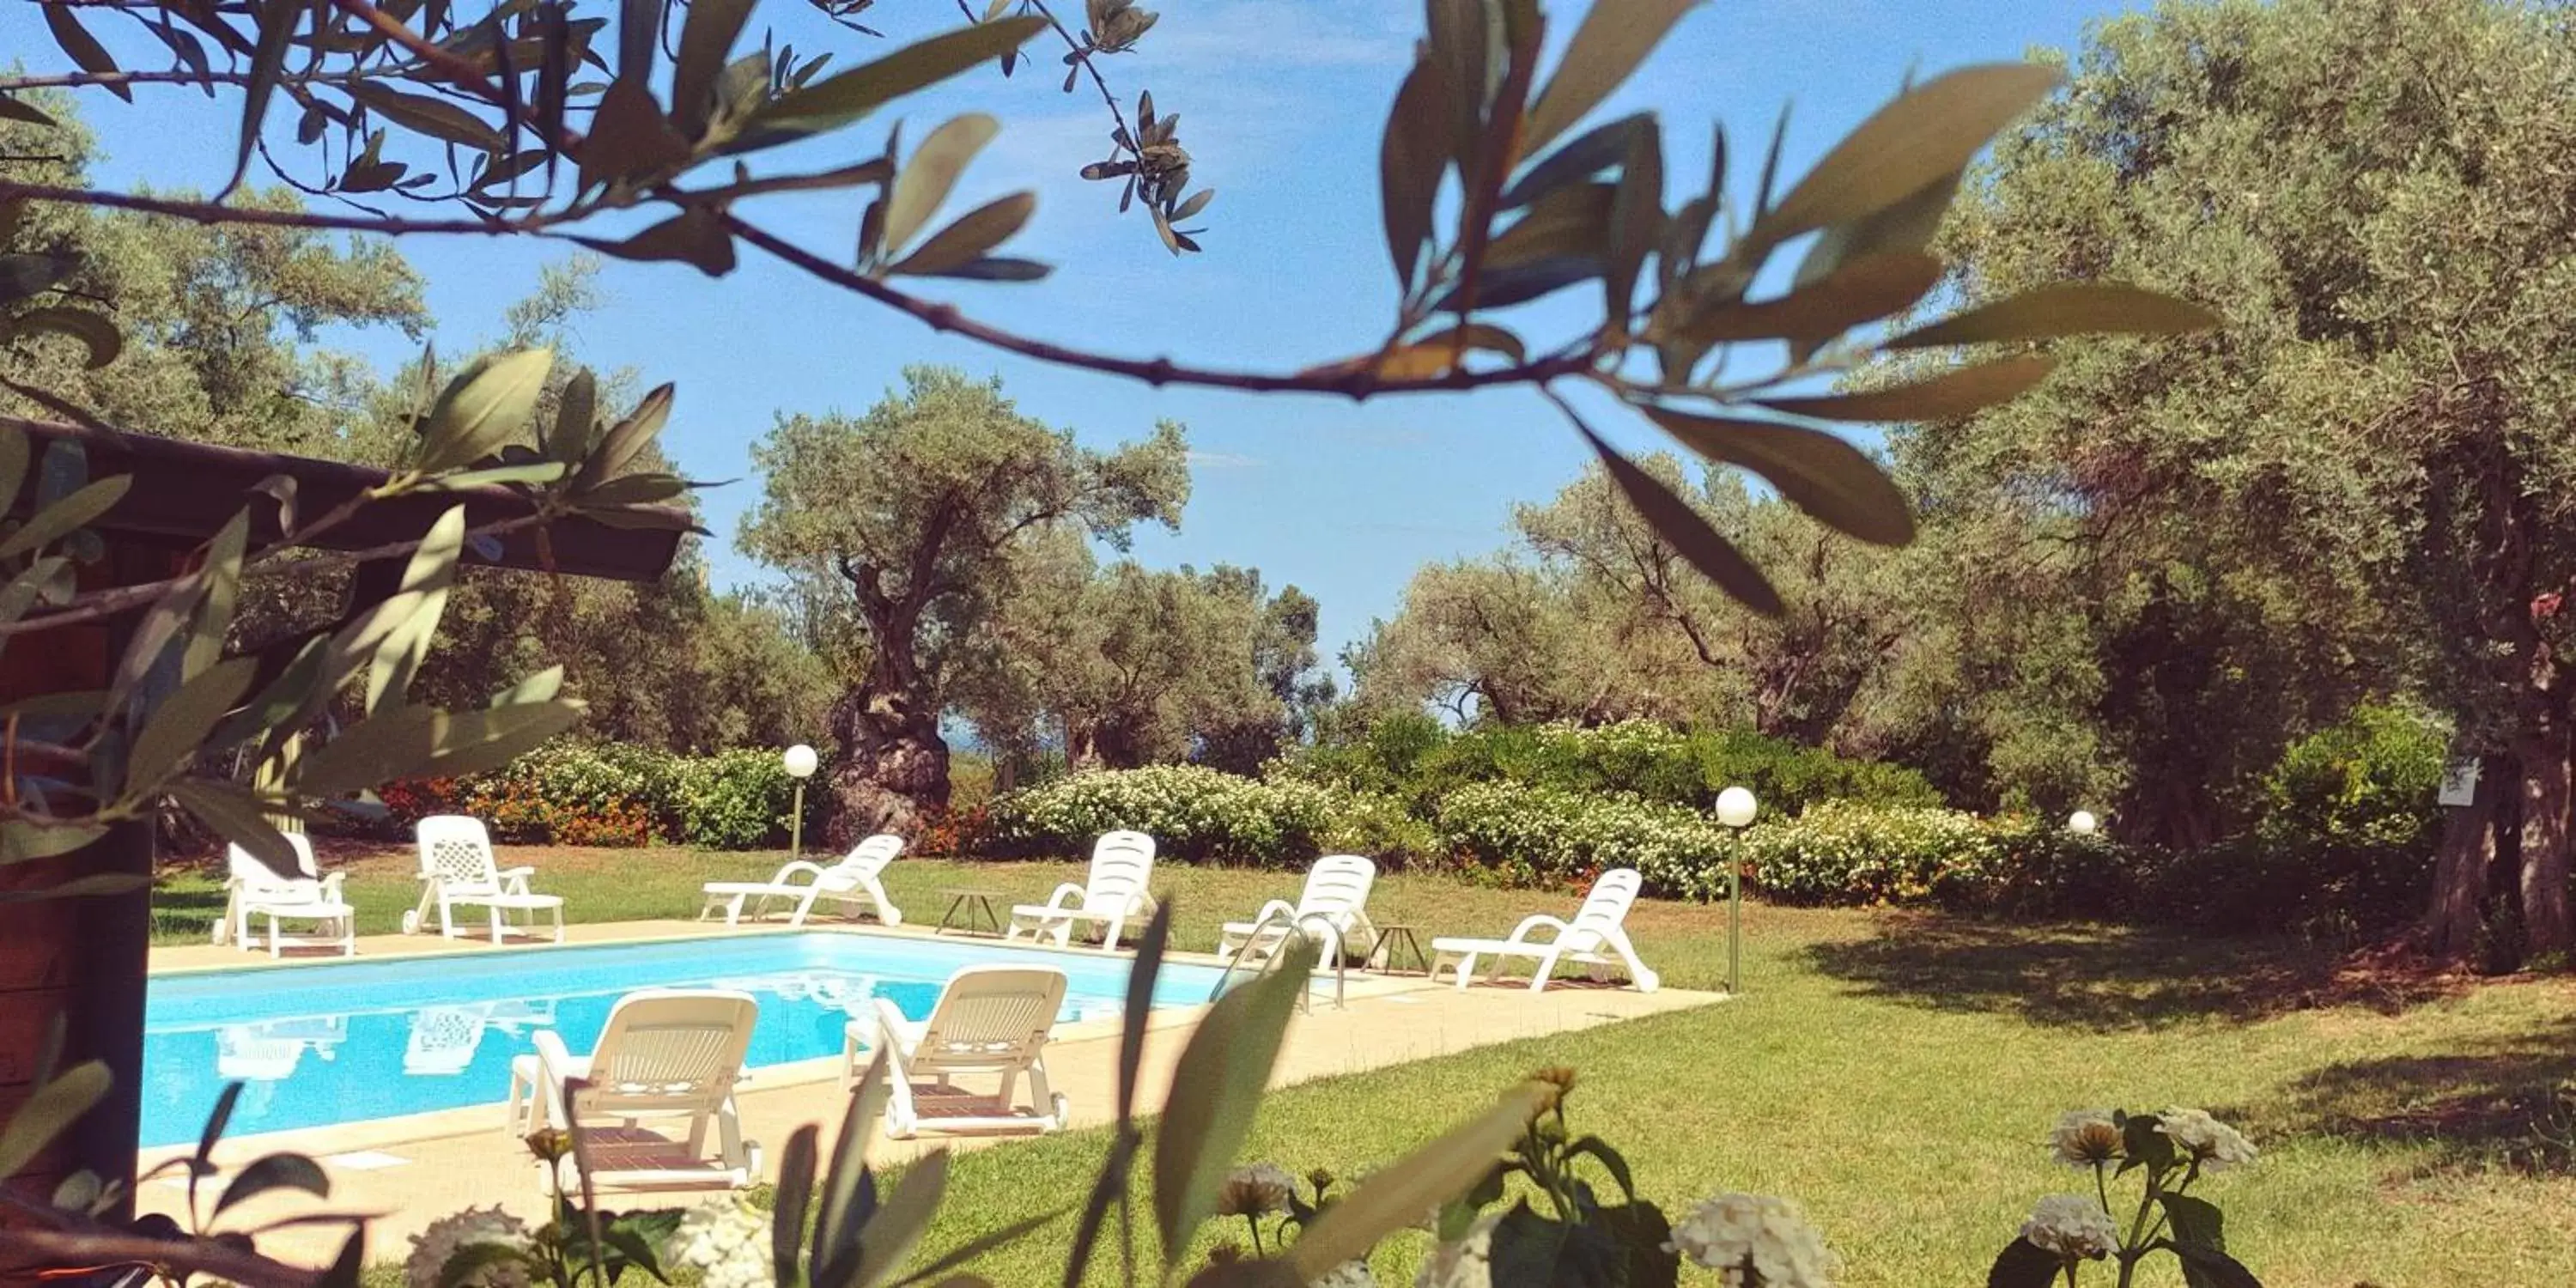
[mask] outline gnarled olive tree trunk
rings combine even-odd
[[[834,770],[824,832],[831,846],[847,847],[866,835],[882,832],[917,839],[950,800],[950,753],[940,729],[941,700],[933,680],[916,661],[923,607],[937,591],[929,578],[917,575],[901,596],[887,595],[876,568],[845,558],[838,566],[851,585],[874,645],[864,680],[835,703],[830,720],[842,754]]]

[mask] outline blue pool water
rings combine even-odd
[[[333,963],[155,977],[149,987],[144,1058],[142,1142],[146,1147],[194,1141],[226,1082],[246,1083],[228,1131],[236,1134],[304,1128],[502,1101],[513,1056],[532,1051],[531,1033],[553,1028],[576,1053],[590,1050],[616,998],[639,987],[737,987],[759,998],[760,1012],[748,1059],[753,1069],[841,1053],[846,1023],[873,1015],[873,997],[890,998],[910,1019],[926,1018],[946,977],[962,966],[1001,960],[1059,965],[1070,976],[1064,1021],[1115,1017],[1123,1007],[1128,958],[826,932],[701,938],[672,943],[501,950],[395,961]],[[1155,1006],[1206,1002],[1218,971],[1174,963],[1157,980]]]

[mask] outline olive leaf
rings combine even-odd
[[[586,367],[574,373],[559,395],[555,418],[549,431],[543,435],[542,449],[549,458],[568,467],[577,466],[588,452],[597,426],[597,388],[595,374]]]
[[[1410,296],[1424,245],[1430,236],[1433,204],[1445,169],[1445,150],[1440,139],[1447,131],[1449,106],[1440,72],[1429,58],[1418,61],[1403,81],[1387,119],[1380,152],[1381,204],[1385,235],[1402,293]]]
[[[499,130],[453,102],[424,95],[406,94],[372,82],[358,81],[346,85],[346,92],[359,104],[413,131],[444,141],[491,152],[500,151],[504,142]]]
[[[305,0],[264,0],[256,12],[257,40],[245,83],[243,113],[234,171],[214,200],[224,201],[241,184],[262,129],[267,108],[279,79],[297,21],[306,6]]]
[[[691,0],[683,27],[673,73],[672,108],[678,131],[688,139],[702,136],[716,100],[716,85],[730,51],[752,11],[753,0]]]
[[[1621,175],[1607,219],[1608,240],[1603,278],[1607,305],[1606,325],[1624,334],[1629,326],[1636,281],[1647,256],[1651,253],[1664,222],[1662,205],[1663,171],[1659,132],[1650,122],[1630,132]]]
[[[0,560],[41,549],[83,527],[115,506],[133,483],[130,475],[116,475],[88,484],[37,511],[20,528],[0,539]]]
[[[1785,339],[1791,341],[1795,360],[1803,362],[1819,344],[1861,323],[1895,313],[1923,298],[1939,280],[1943,267],[1935,257],[1911,250],[1866,255],[1842,265],[1834,274],[1794,289],[1786,296],[1764,301],[1719,301],[1703,306],[1660,333],[1701,346],[1752,339]]]
[[[1253,1111],[1267,1085],[1294,1005],[1309,985],[1317,954],[1315,944],[1301,938],[1268,972],[1220,997],[1206,1012],[1177,1061],[1155,1142],[1153,1203],[1166,1260],[1176,1262],[1214,1205],[1218,1184],[1250,1132]]]
[[[862,118],[886,102],[947,79],[1022,45],[1049,26],[1044,17],[1024,16],[973,25],[910,45],[885,57],[794,89],[755,111],[743,134],[723,149],[728,152],[768,146],[839,128]]]
[[[924,275],[947,274],[981,260],[986,253],[1017,233],[1033,214],[1036,203],[1035,193],[1021,192],[999,198],[973,210],[931,236],[919,248],[887,270],[895,274]]]
[[[573,240],[605,254],[636,261],[675,261],[691,264],[710,277],[720,277],[732,271],[738,263],[731,233],[722,218],[703,207],[694,205],[621,241],[576,235]]]
[[[2016,397],[2042,380],[2055,365],[2049,357],[2033,355],[2005,359],[1950,371],[1920,381],[1847,394],[1755,400],[1761,405],[1780,412],[1833,420],[1869,422],[1935,421],[1957,418]]]
[[[1611,447],[1588,427],[1577,424],[1579,430],[1596,453],[1612,479],[1643,519],[1687,562],[1738,601],[1762,616],[1779,616],[1784,605],[1763,574],[1678,494]]]
[[[478,460],[524,429],[530,420],[554,360],[551,349],[538,348],[479,357],[451,380],[431,407],[423,423],[418,469],[426,473],[442,473]]]
[[[45,127],[52,127],[57,124],[51,116],[12,95],[0,94],[0,119],[14,120]]]
[[[1559,188],[1538,199],[1520,219],[1495,237],[1486,249],[1485,262],[1489,270],[1560,256],[1580,256],[1598,259],[1607,254],[1617,189],[1610,184],[1590,183]]]
[[[184,683],[155,708],[132,744],[125,770],[126,796],[139,796],[150,792],[166,777],[183,766],[248,689],[257,668],[257,658],[239,657],[216,663]]]
[[[1530,110],[1520,142],[1521,155],[1533,154],[1546,146],[1627,80],[1696,0],[1625,0],[1619,3],[1594,3],[1577,29],[1555,71]]]
[[[105,1096],[112,1082],[106,1063],[93,1059],[65,1071],[31,1092],[0,1128],[0,1180],[16,1174]]]
[[[1496,1105],[1367,1178],[1302,1231],[1289,1252],[1300,1283],[1322,1280],[1333,1267],[1369,1253],[1385,1236],[1418,1223],[1424,1213],[1463,1193],[1493,1169],[1503,1150],[1522,1135],[1542,1107],[1541,1090],[1526,1084],[1505,1094]]]
[[[977,112],[958,116],[937,127],[918,146],[909,162],[898,171],[887,204],[881,253],[891,254],[901,249],[946,199],[966,165],[998,134],[999,122],[989,114]]]
[[[1970,67],[1949,72],[1899,96],[1846,136],[1781,201],[1758,218],[1746,241],[1767,247],[1817,228],[1862,218],[1894,205],[1964,167],[1997,133],[2046,95],[2061,79],[2057,70],[2028,62]]]
[[[1904,545],[1915,535],[1911,506],[1902,492],[1877,464],[1848,441],[1823,430],[1758,421],[1700,416],[1652,405],[1640,409],[1655,423],[1701,457],[1754,471],[1802,510],[1823,523],[1858,539],[1888,546]]]
[[[69,7],[61,4],[45,4],[41,6],[48,29],[61,49],[83,71],[94,75],[109,77],[117,76],[121,69],[100,42],[82,25]],[[108,80],[104,87],[128,104],[133,101],[132,89],[120,80]]]
[[[1632,134],[1642,128],[1652,128],[1653,114],[1641,112],[1612,121],[1579,136],[1529,168],[1503,192],[1496,204],[1497,212],[1507,212],[1528,204],[1569,182],[1591,179],[1626,158]]]
[[[2195,304],[2135,286],[2103,282],[2068,282],[2039,287],[1938,321],[1887,340],[1881,347],[1893,350],[2048,338],[2076,334],[2179,334],[2214,328],[2223,321],[2216,313]]]
[[[620,79],[610,85],[595,109],[579,156],[578,185],[585,190],[664,173],[690,156],[690,144],[671,128],[648,88],[638,81]]]

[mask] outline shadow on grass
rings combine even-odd
[[[1815,944],[1804,951],[1814,968],[1869,995],[1947,1011],[2016,1014],[2036,1023],[2100,1030],[2139,1029],[2210,1020],[2246,1021],[2324,1005],[2364,1005],[2388,1014],[2458,991],[2460,984],[2440,978],[2347,968],[2330,954],[2283,939],[2197,939],[2176,934],[2111,927],[2054,925],[2034,926],[1911,913],[1886,915],[1872,937]]]
[[[2576,1176],[2576,1020],[2561,1020],[2547,1027],[2506,1039],[2472,1043],[2467,1050],[2439,1055],[2371,1058],[2326,1066],[2292,1083],[2288,1111],[2303,1131],[2355,1140],[2432,1147],[2432,1156],[2417,1169],[2418,1176],[2457,1170],[2505,1170],[2528,1175]]]

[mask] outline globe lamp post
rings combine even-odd
[[[799,743],[785,750],[782,757],[783,767],[795,782],[794,812],[791,819],[791,859],[801,858],[801,829],[805,782],[818,769],[819,757],[812,747]]]
[[[1727,976],[1727,991],[1731,995],[1739,991],[1741,907],[1740,879],[1741,869],[1740,844],[1729,848],[1729,966]],[[1740,842],[1741,830],[1753,821],[1758,811],[1758,805],[1753,792],[1740,786],[1731,786],[1720,793],[1716,802],[1716,814],[1719,822],[1737,833]]]

